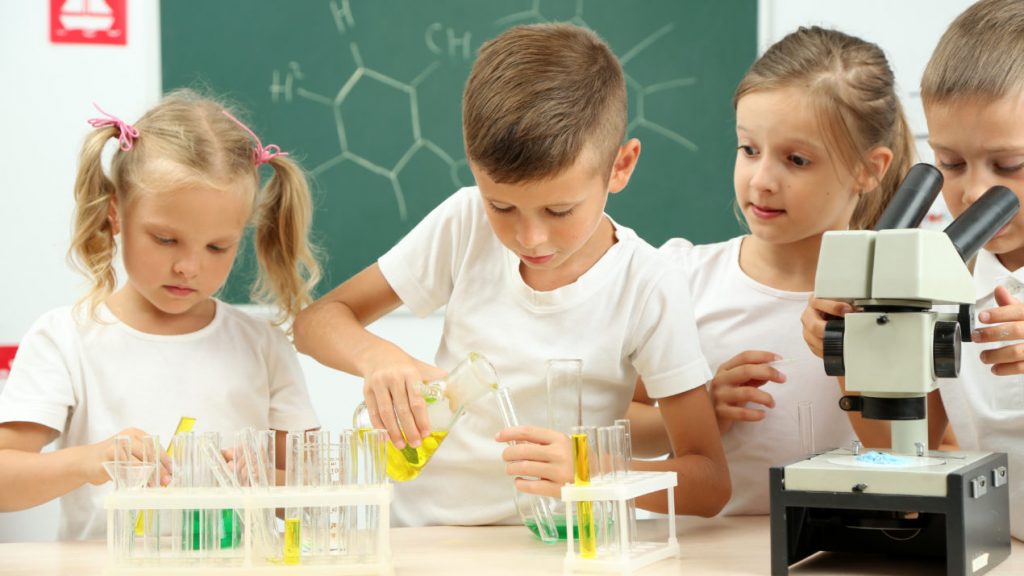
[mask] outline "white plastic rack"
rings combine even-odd
[[[639,472],[631,471],[618,476],[614,481],[598,479],[586,486],[566,485],[561,488],[561,498],[566,504],[566,530],[567,552],[564,564],[565,572],[587,571],[596,572],[610,572],[628,574],[653,563],[671,557],[679,557],[680,550],[676,535],[674,499],[671,491],[677,484],[677,474],[669,472]],[[616,542],[625,543],[606,547],[598,546],[594,558],[585,558],[581,556],[574,542],[573,525],[574,503],[588,501],[597,504],[611,503],[617,510],[617,518],[626,520],[615,523],[608,523],[612,529],[618,531]],[[666,490],[668,505],[668,533],[665,541],[631,541],[628,502],[641,495]]]
[[[276,574],[327,575],[368,574],[393,575],[393,566],[389,538],[389,508],[393,495],[392,485],[385,484],[318,487],[225,488],[147,488],[116,490],[106,497],[108,557],[107,574],[112,576],[145,573],[152,575],[181,573],[183,567],[194,568],[205,574]],[[310,545],[303,538],[297,563],[286,563],[280,521],[274,517],[277,509],[300,509],[313,512],[301,526],[306,531],[308,518],[325,518],[319,544]],[[206,511],[206,518],[217,520],[223,510],[232,510],[238,523],[233,542],[222,549],[216,535],[203,538],[203,542],[213,542],[212,546],[191,546],[193,534],[184,535],[182,525],[187,530],[193,518]],[[147,529],[136,532],[138,514],[147,515]]]

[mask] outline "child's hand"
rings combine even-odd
[[[126,428],[113,436],[101,442],[83,447],[84,451],[83,461],[86,480],[92,485],[101,485],[111,480],[111,479],[101,463],[115,460],[115,437],[123,435],[132,436],[132,448],[131,461],[141,461],[143,456],[142,451],[142,438],[148,434],[144,431],[136,428]],[[166,452],[160,449],[160,465],[159,476],[161,485],[167,485],[171,478],[170,472],[171,464]]]
[[[574,481],[572,445],[567,436],[555,430],[530,426],[517,426],[504,429],[497,434],[496,441],[514,444],[503,450],[502,458],[506,463],[506,473],[515,477],[515,487],[522,492],[560,498],[561,486]]]
[[[853,307],[846,303],[842,302],[816,298],[812,297],[801,316],[801,322],[803,326],[803,337],[811,351],[819,358],[823,357],[823,342],[825,329],[827,321],[830,317],[843,317],[846,313],[853,312]]]
[[[753,402],[771,408],[775,406],[773,397],[759,388],[768,381],[782,383],[786,381],[785,375],[767,363],[781,359],[775,353],[762,351],[745,351],[724,362],[718,369],[711,382],[710,391],[720,432],[724,433],[729,430],[735,421],[760,421],[765,417],[764,411],[745,407],[749,403]]]
[[[431,430],[425,402],[419,390],[420,383],[445,378],[446,371],[414,359],[395,347],[384,356],[375,359],[374,365],[379,367],[365,372],[363,393],[368,412],[373,428],[385,428],[395,448],[402,449],[408,444],[417,448],[421,443],[421,439],[429,435]]]
[[[1012,296],[1005,287],[1000,286],[995,289],[995,297],[998,307],[979,312],[979,321],[986,324],[996,324],[993,326],[974,329],[971,336],[974,342],[1024,341],[1024,304]],[[991,372],[998,375],[1024,374],[1024,343],[1013,343],[1002,347],[981,352],[980,357],[983,363],[992,365]]]

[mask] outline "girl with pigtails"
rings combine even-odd
[[[254,301],[277,307],[276,325],[289,321],[309,300],[320,271],[308,239],[311,216],[311,197],[302,169],[275,145],[263,146],[258,137],[223,104],[188,90],[172,92],[133,125],[108,114],[90,121],[94,128],[84,142],[75,187],[75,217],[69,260],[91,281],[91,288],[76,305],[58,308],[40,317],[25,336],[0,399],[0,511],[22,510],[61,496],[60,539],[103,538],[107,527],[102,502],[109,478],[100,463],[113,459],[113,436],[170,435],[182,415],[196,418],[196,431],[232,432],[248,426],[275,429],[282,444],[284,431],[310,429],[319,426],[292,345],[279,327],[217,300],[250,225],[259,271],[251,293]],[[117,144],[108,169],[103,168],[102,153],[112,138]],[[261,189],[260,168],[265,165],[273,171]],[[169,482],[169,469],[160,467],[161,483]],[[118,281],[118,256],[124,269],[124,281]],[[43,453],[42,448],[54,440],[56,450]]]

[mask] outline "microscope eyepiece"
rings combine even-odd
[[[980,197],[947,227],[944,231],[948,236],[962,259],[966,262],[1007,224],[1020,209],[1020,203],[1013,191],[1003,186],[993,186]]]
[[[940,192],[943,184],[943,178],[940,171],[932,165],[920,163],[912,167],[902,182],[874,227],[875,231],[894,229],[916,228],[921,223]]]

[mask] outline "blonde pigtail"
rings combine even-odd
[[[267,162],[274,168],[274,173],[262,191],[257,209],[254,239],[259,270],[258,278],[251,295],[255,302],[276,302],[280,312],[278,323],[284,323],[312,301],[311,291],[320,279],[320,268],[313,248],[308,239],[312,218],[312,201],[307,181],[300,167],[287,157],[277,156]]]
[[[118,127],[103,127],[90,133],[83,144],[74,189],[75,207],[71,245],[67,257],[70,264],[90,280],[92,287],[75,305],[88,304],[90,316],[96,309],[115,289],[117,281],[113,262],[116,250],[113,223],[108,217],[111,203],[115,199],[116,187],[103,171],[102,162],[102,152],[107,141],[118,136]]]
[[[895,102],[896,107],[893,132],[893,140],[889,146],[893,154],[892,160],[887,170],[881,179],[878,188],[870,194],[862,209],[852,219],[851,228],[858,229],[872,229],[891,200],[902,181],[916,160],[916,149],[914,143],[913,136],[898,98]]]

